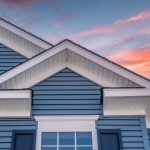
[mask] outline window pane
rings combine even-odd
[[[59,150],[75,150],[75,148],[73,147],[60,147]]]
[[[57,148],[55,147],[42,147],[41,150],[57,150]]]
[[[75,144],[74,133],[72,132],[68,133],[59,133],[59,145],[74,145]]]
[[[42,145],[57,145],[57,133],[42,133]]]
[[[93,146],[89,147],[77,147],[77,150],[93,150],[92,147]]]
[[[78,132],[76,133],[77,141],[77,145],[92,145],[92,133],[90,132]]]

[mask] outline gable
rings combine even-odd
[[[65,68],[59,72],[43,81],[39,83],[31,88],[33,92],[33,102],[32,111],[34,115],[74,115],[81,114],[79,115],[90,114],[101,114],[102,112],[100,104],[101,100],[101,89],[102,87],[77,74],[71,70],[67,68]]]
[[[7,47],[2,44],[0,44],[0,76],[3,72],[4,73],[9,70],[22,63],[26,61],[27,59],[27,58],[14,51]]]
[[[8,89],[12,88],[17,89],[28,88],[34,85],[52,75],[67,67],[94,82],[105,87],[138,87],[139,85],[128,79],[123,77],[112,71],[80,55],[70,51],[71,50],[64,50],[60,52],[45,60],[26,70],[14,77],[1,84],[1,89]],[[32,62],[36,64],[36,61]],[[22,66],[21,70],[24,67]]]

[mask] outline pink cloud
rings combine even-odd
[[[19,8],[23,8],[35,3],[42,1],[43,0],[1,0],[0,3],[2,3],[7,6],[12,7]],[[54,0],[45,0],[50,2]]]
[[[55,19],[51,24],[52,26],[56,28],[61,26],[62,24],[63,23],[74,18],[76,15],[77,14],[71,13],[66,13],[62,15]]]
[[[140,13],[136,15],[123,20],[119,20],[118,23],[124,24],[125,23],[135,22],[149,18],[150,18],[150,12],[148,11],[142,11],[144,12],[140,12]]]
[[[148,47],[137,49],[130,49],[126,51],[118,53],[108,56],[108,58],[131,70],[132,70],[146,77],[150,78],[150,46]]]
[[[119,20],[114,22],[110,25],[102,26],[97,26],[83,31],[76,33],[75,34],[70,36],[71,39],[76,40],[80,39],[81,38],[93,35],[104,34],[108,34],[115,33],[129,27],[129,24],[127,23],[136,23],[138,21],[150,18],[150,11],[145,11],[141,12],[138,14],[134,16],[132,16],[126,19]]]
[[[121,26],[119,25],[114,25],[110,26],[102,26],[104,27],[100,26],[94,27],[90,29],[83,31],[80,32],[70,36],[71,39],[76,40],[86,36],[94,35],[103,34],[107,34],[117,32],[119,29],[120,31]]]

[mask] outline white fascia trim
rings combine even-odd
[[[5,21],[0,19],[0,26],[16,34],[29,41],[31,41],[35,44],[43,48],[43,49],[47,49],[51,47],[52,47],[52,45],[47,43],[43,41],[38,38],[37,38],[34,36],[33,36],[30,34],[12,25],[7,22],[5,22]]]
[[[47,51],[36,57],[17,67],[5,73],[0,76],[0,83],[1,83],[7,80],[24,71],[39,63],[48,58],[64,50],[64,49],[68,49],[78,54],[83,56],[100,65],[101,65],[106,68],[113,71],[122,76],[129,79],[138,84],[149,89],[150,89],[150,82],[149,82],[138,76],[114,64],[96,55],[91,53],[92,52],[87,51],[82,48],[79,47],[74,44],[69,42],[70,41],[66,41],[52,48],[48,51]]]
[[[128,88],[123,88],[117,89],[113,88],[115,89],[103,89],[105,99],[107,96],[107,98],[112,97],[120,97],[124,96],[122,97],[128,97],[126,96],[130,97],[135,96],[133,97],[138,96],[150,96],[150,90],[148,89],[146,89],[142,88],[144,89],[138,88],[130,88],[126,89]]]
[[[13,90],[15,91],[11,90],[2,90],[4,91],[0,91],[0,99],[11,99],[15,98],[24,99],[30,99],[31,97],[31,91],[29,90]]]
[[[104,112],[104,116],[136,116],[140,115],[141,116],[145,116],[146,114],[145,110],[144,109],[142,110],[104,110],[103,114]]]
[[[71,115],[67,116],[68,115],[64,116],[35,116],[35,120],[38,121],[42,122],[45,121],[74,121],[78,120],[79,121],[93,121],[91,120],[95,121],[93,120],[98,120],[99,116],[100,115]]]

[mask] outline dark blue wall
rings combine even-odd
[[[98,114],[102,114],[102,106],[100,105],[101,97],[101,90],[100,92],[101,87],[95,84],[83,77],[82,77],[68,69],[64,69],[64,70],[38,84],[32,88],[34,96],[33,97],[33,105],[32,109],[33,111],[33,115],[71,115]]]
[[[22,63],[28,59],[26,58],[20,54],[1,44],[0,45],[0,75],[10,69],[20,64],[21,63]]]

